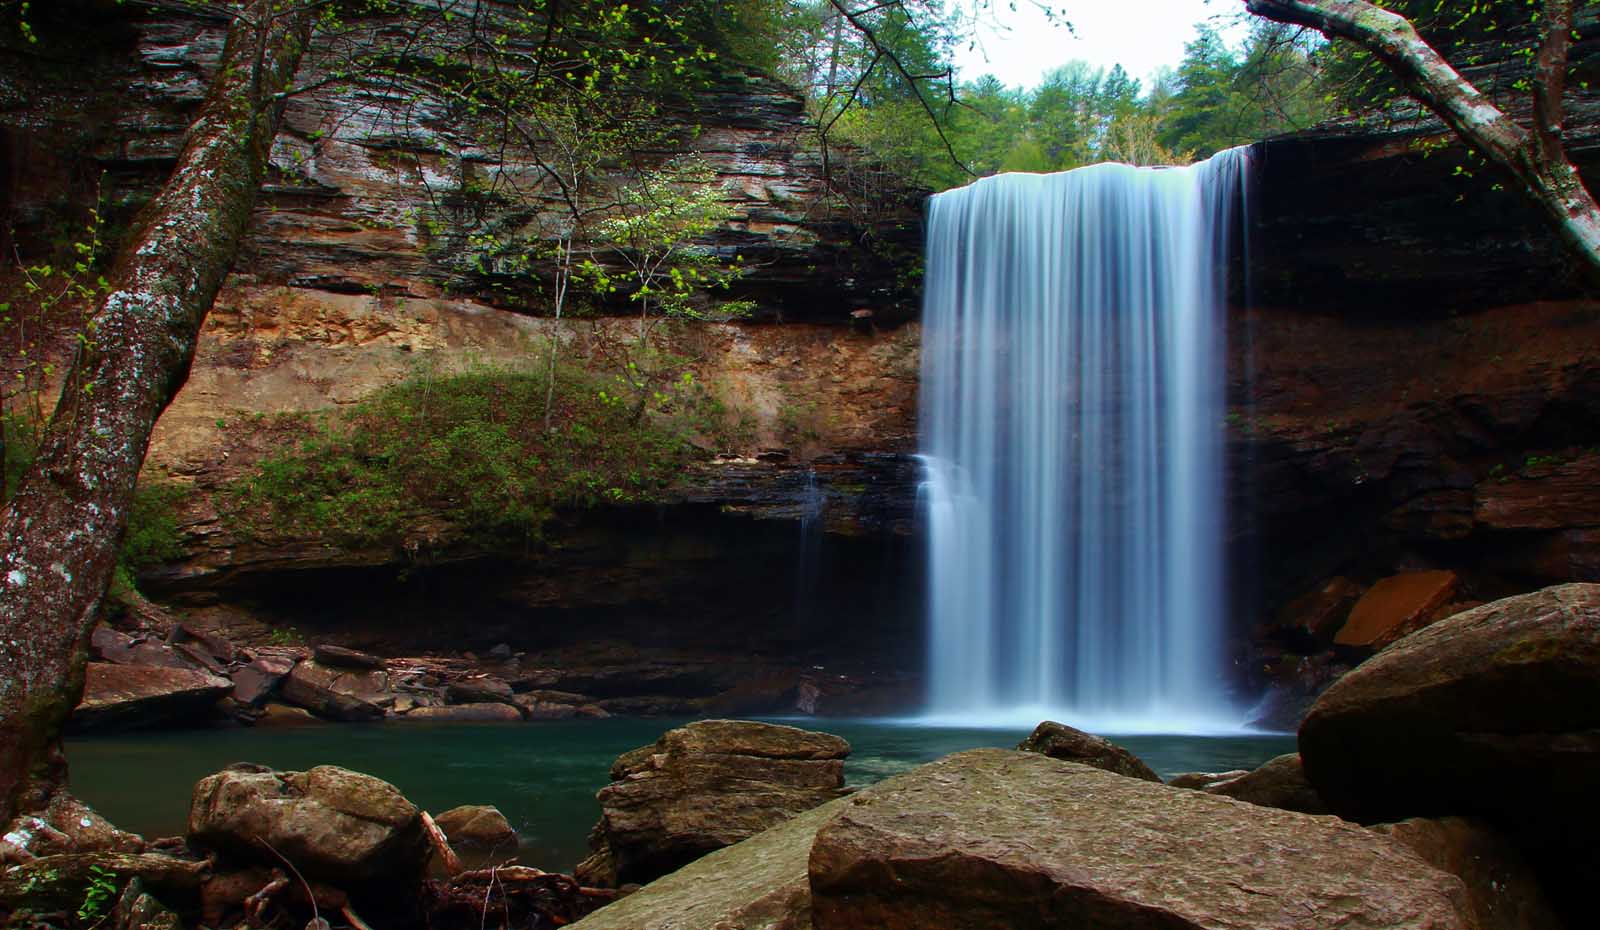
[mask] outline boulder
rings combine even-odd
[[[809,865],[814,930],[975,930],[1000,927],[1085,928],[1304,930],[1359,927],[1473,930],[1462,881],[1430,866],[1411,850],[1372,831],[1331,818],[1262,808],[1029,753],[973,749],[916,769],[852,795],[817,833]]]
[[[1203,792],[1235,799],[1258,805],[1309,814],[1328,814],[1327,807],[1305,776],[1300,755],[1296,753],[1288,753],[1271,759],[1255,770],[1232,777],[1215,780],[1199,787]]]
[[[811,930],[808,863],[815,834],[849,799],[839,799],[814,808],[740,843],[711,853],[572,924],[570,930],[708,930],[712,928],[743,928],[747,930]]]
[[[331,644],[321,644],[314,647],[313,654],[315,661],[329,667],[360,670],[376,670],[384,668],[385,662],[382,658],[368,653]]]
[[[595,854],[579,865],[576,874],[583,884],[605,886],[648,881],[677,869],[707,853],[747,839],[802,812],[839,797],[843,792],[843,759],[849,754],[849,743],[835,736],[779,725],[745,721],[710,720],[669,731],[654,744],[622,755],[612,767],[612,783],[597,794],[603,813],[590,838]]]
[[[293,669],[295,663],[287,659],[275,657],[261,657],[231,672],[229,676],[234,685],[233,698],[242,704],[261,707],[278,689],[281,683]]]
[[[1600,585],[1569,584],[1497,601],[1440,621],[1397,642],[1346,675],[1320,697],[1301,728],[1298,739],[1307,777],[1336,814],[1369,823],[1418,816],[1477,815],[1497,825],[1534,853],[1554,894],[1559,884],[1580,895],[1586,871],[1600,866],[1593,838],[1600,833],[1600,807],[1593,796],[1600,781]]]
[[[247,863],[279,866],[278,854],[288,859],[307,876],[339,885],[377,880],[399,885],[420,877],[430,852],[418,810],[391,785],[367,775],[332,766],[319,766],[304,772],[276,772],[261,766],[236,765],[201,780],[194,788],[187,829],[189,842]]]
[[[463,805],[443,812],[435,817],[436,823],[452,844],[467,848],[490,849],[515,849],[518,843],[518,836],[507,819],[496,807],[488,805]]]
[[[1348,618],[1334,638],[1337,645],[1370,647],[1379,649],[1424,626],[1431,620],[1434,612],[1451,601],[1458,586],[1458,579],[1453,571],[1420,571],[1404,573],[1381,580],[1365,593],[1350,611]]]
[[[490,676],[477,676],[462,679],[449,683],[446,688],[446,694],[451,702],[461,704],[488,703],[510,703],[514,697],[511,685],[500,679]]]
[[[480,704],[416,707],[397,719],[412,721],[483,723],[521,722],[524,718],[522,712],[518,707],[506,704]]]
[[[1377,825],[1373,829],[1400,842],[1436,868],[1460,877],[1465,885],[1477,930],[1559,930],[1563,928],[1529,863],[1504,836],[1485,823],[1471,819],[1453,817],[1438,819],[1415,818],[1397,823]]]
[[[1037,753],[1066,761],[1078,762],[1118,774],[1148,781],[1161,782],[1160,777],[1134,754],[1122,747],[1103,738],[1054,721],[1044,721],[1039,724],[1030,735],[1017,746],[1017,750]]]
[[[302,661],[297,664],[280,685],[282,700],[305,708],[323,717],[350,722],[378,719],[385,715],[385,706],[393,701],[387,674],[380,670],[345,670],[313,661]]]
[[[112,729],[128,729],[195,722],[205,718],[219,699],[231,692],[233,685],[229,680],[194,669],[92,662],[87,665],[84,695],[68,722],[69,730],[77,732]]]

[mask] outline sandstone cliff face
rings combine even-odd
[[[683,115],[703,128],[687,142],[727,181],[735,216],[714,238],[754,267],[741,288],[758,306],[752,320],[679,327],[670,337],[695,358],[697,378],[754,425],[744,446],[693,471],[661,504],[564,515],[542,552],[486,555],[443,541],[418,564],[400,552],[335,550],[316,540],[241,540],[202,502],[186,514],[189,555],[146,579],[153,591],[237,626],[265,617],[377,648],[388,642],[488,645],[504,639],[572,661],[653,663],[638,650],[689,650],[691,665],[733,654],[770,656],[781,693],[791,694],[798,667],[817,663],[903,691],[919,664],[920,582],[915,517],[918,332],[911,281],[920,240],[920,197],[894,188],[865,199],[830,187],[794,95],[755,75],[727,74]],[[1482,600],[1558,581],[1600,579],[1600,364],[1587,349],[1600,337],[1600,304],[1582,298],[1551,236],[1516,195],[1500,190],[1425,119],[1379,126],[1346,124],[1259,145],[1250,278],[1230,319],[1230,528],[1241,679],[1282,673],[1261,633],[1301,655],[1317,649],[1289,630],[1252,628],[1335,573],[1366,584],[1404,569],[1452,568],[1463,576],[1460,600]],[[328,89],[294,99],[248,250],[208,323],[189,384],[159,425],[149,465],[203,489],[235,475],[278,442],[262,415],[339,407],[416,371],[447,371],[478,360],[515,365],[554,338],[578,353],[606,319],[557,325],[540,315],[540,282],[467,274],[457,234],[420,219],[472,192],[469,178],[526,167],[452,135],[443,110],[397,122],[378,88]],[[50,240],[52,223],[100,193],[114,234],[167,170],[218,51],[220,28],[200,17],[108,7],[87,35],[66,8],[41,12],[42,50],[0,48],[0,204],[24,250]],[[1587,166],[1600,160],[1600,119],[1582,100],[1569,141]],[[402,630],[391,619],[402,608],[421,618]]]

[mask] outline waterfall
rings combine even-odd
[[[1249,162],[1240,148],[1191,167],[1154,169],[1104,164],[1055,175],[1003,174],[933,197],[929,207],[922,365],[923,514],[929,539],[929,715],[1022,725],[1048,716],[1101,732],[1195,732],[1234,728],[1239,717],[1224,698],[1222,453],[1227,249]]]

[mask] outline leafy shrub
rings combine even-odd
[[[546,379],[544,372],[482,367],[458,374],[416,377],[378,392],[352,408],[325,416],[299,447],[261,461],[255,473],[230,489],[229,513],[242,531],[322,535],[337,544],[369,546],[406,546],[423,514],[442,518],[464,535],[486,545],[525,542],[539,537],[542,526],[559,508],[652,500],[697,453],[692,441],[705,426],[707,402],[688,379],[657,397],[650,416],[638,418],[606,393],[606,381],[579,369],[559,368],[549,431],[545,427]]]

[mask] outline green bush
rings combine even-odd
[[[710,405],[689,378],[657,399],[650,416],[635,418],[627,405],[614,402],[603,379],[577,369],[559,369],[548,431],[545,427],[546,382],[544,372],[481,368],[459,374],[416,377],[372,395],[355,407],[326,416],[297,448],[261,461],[254,474],[229,489],[227,510],[237,527],[248,533],[271,532],[320,535],[339,545],[405,546],[421,516],[440,517],[465,536],[485,544],[518,543],[538,538],[543,525],[559,508],[651,500],[698,454],[692,440],[705,429]]]

